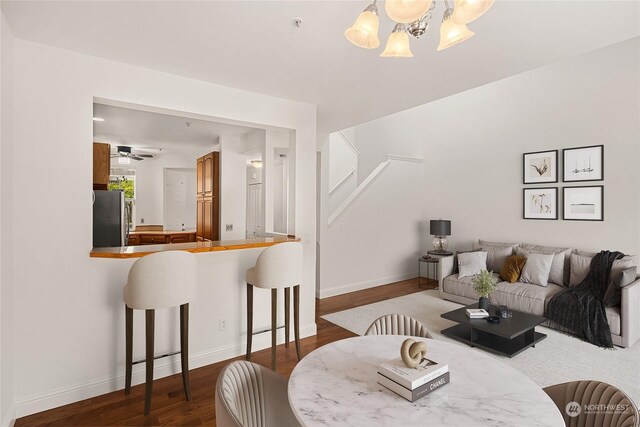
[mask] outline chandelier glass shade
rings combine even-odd
[[[437,50],[440,51],[456,45],[474,36],[476,34],[467,28],[465,24],[458,24],[454,22],[450,14],[450,13],[445,12],[445,18],[441,24],[440,33],[440,42]]]
[[[455,0],[454,7],[454,11],[452,18],[455,23],[462,24],[467,24],[481,17],[493,4],[495,0]]]
[[[410,47],[409,35],[418,38],[428,30],[432,12],[436,6],[436,0],[385,0],[385,12],[397,24],[387,40],[386,46],[380,57],[413,57]],[[449,8],[449,0],[443,0],[445,10],[440,29],[440,40],[437,50],[440,51],[461,43],[475,35],[475,33],[467,28],[466,24],[475,20],[487,12],[496,0],[454,0],[454,8]],[[368,49],[375,49],[379,47],[380,41],[378,37],[379,21],[377,0],[374,0],[358,17],[352,26],[345,31],[345,37],[356,46]]]
[[[397,58],[406,57],[413,57],[413,54],[410,49],[409,36],[403,23],[398,23],[389,37],[385,48],[380,57],[393,57]]]
[[[345,37],[352,43],[357,46],[367,49],[375,49],[379,47],[380,43],[378,36],[379,20],[376,4],[374,2],[360,14],[352,26],[345,31]]]
[[[420,19],[430,8],[432,0],[385,0],[385,10],[390,19],[398,23],[409,23]]]

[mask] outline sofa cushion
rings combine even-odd
[[[549,281],[552,264],[554,260],[554,254],[544,255],[546,254],[532,253],[528,253],[526,257],[527,260],[523,268],[520,279],[521,282],[533,284],[546,287]]]
[[[486,263],[487,256],[487,252],[478,251],[476,252],[471,252],[458,254],[458,262],[459,276],[462,277],[469,276],[473,276],[480,273],[481,270],[485,270],[487,268]]]
[[[568,286],[569,284],[570,260],[570,256],[572,252],[572,248],[562,247],[553,247],[537,245],[523,243],[518,246],[523,249],[546,254],[553,253],[557,253],[564,252],[563,265],[563,276],[562,281],[558,280],[553,282],[561,285]],[[558,265],[553,268],[554,271],[558,269]],[[554,276],[555,279],[560,279]]]
[[[564,261],[565,252],[555,252],[551,250],[540,249],[534,250],[517,247],[516,254],[528,258],[530,254],[534,254],[553,255],[553,258],[549,274],[548,281],[560,285],[564,285],[565,281],[565,259]]]
[[[479,249],[483,251],[487,252],[487,262],[486,260],[487,269],[496,272],[500,272],[507,258],[514,254],[514,247],[510,246],[498,246],[474,244],[474,249]]]
[[[507,247],[511,247],[515,249],[519,244],[517,243],[513,243],[495,242],[487,241],[479,239],[478,241],[478,245],[481,246],[488,246]]]
[[[444,278],[442,287],[444,292],[463,297],[476,300],[479,300],[479,296],[474,290],[472,281],[474,276],[469,276],[460,278],[458,274],[454,274]],[[492,276],[499,281],[498,275],[492,272]]]
[[[490,296],[490,303],[498,305],[505,305],[510,309],[543,316],[547,300],[563,289],[563,287],[549,282],[545,287],[517,282],[514,283],[502,282],[497,285],[496,291]]]
[[[613,307],[606,307],[606,315],[609,325],[611,333],[615,335],[621,335],[621,325],[620,306]]]
[[[526,262],[526,258],[521,256],[516,255],[512,255],[506,259],[500,271],[500,279],[512,283],[517,282],[521,274],[523,268]]]
[[[620,305],[622,288],[634,282],[637,276],[637,269],[634,265],[623,270],[617,277],[613,277],[613,282],[610,281],[603,300],[607,307],[616,306]]]
[[[570,279],[569,286],[573,287],[581,283],[586,277],[589,272],[592,257],[580,255],[573,253],[575,254],[571,254],[570,265]]]
[[[571,263],[571,275],[570,286],[574,286],[582,282],[587,275],[590,269],[591,260],[596,254],[583,251],[576,251],[576,253],[572,254]],[[638,256],[634,255],[625,255],[622,259],[614,261],[610,274],[608,286],[608,289],[615,285],[615,280],[627,269],[633,267],[638,268]]]

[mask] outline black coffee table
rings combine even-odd
[[[480,348],[493,353],[506,356],[511,358],[546,338],[546,335],[535,331],[535,327],[546,321],[544,317],[512,310],[512,318],[500,318],[500,323],[491,323],[484,319],[472,319],[467,316],[465,310],[479,308],[477,303],[442,314],[442,318],[456,322],[458,325],[442,330],[441,333],[446,336],[469,345]],[[492,316],[495,311],[496,306],[490,306],[489,312]]]

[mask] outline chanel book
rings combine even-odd
[[[390,390],[409,401],[413,402],[427,395],[450,382],[450,372],[447,372],[437,377],[415,389],[410,390],[391,380],[380,373],[377,374],[377,382],[381,385]]]
[[[409,368],[404,365],[401,358],[397,358],[387,362],[380,364],[378,368],[378,373],[407,389],[413,390],[432,380],[433,379],[442,375],[448,371],[448,365],[423,357],[420,363],[416,368]]]

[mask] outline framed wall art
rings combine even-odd
[[[600,181],[604,179],[603,171],[604,167],[604,145],[592,146],[573,148],[563,150],[563,182],[593,181]]]
[[[604,186],[563,187],[563,219],[568,220],[599,221],[604,221]]]
[[[550,151],[546,151],[527,153],[523,153],[523,184],[548,183],[558,183],[558,150],[552,150]]]
[[[548,188],[527,188],[523,189],[523,219],[558,220],[558,187],[550,187]]]

